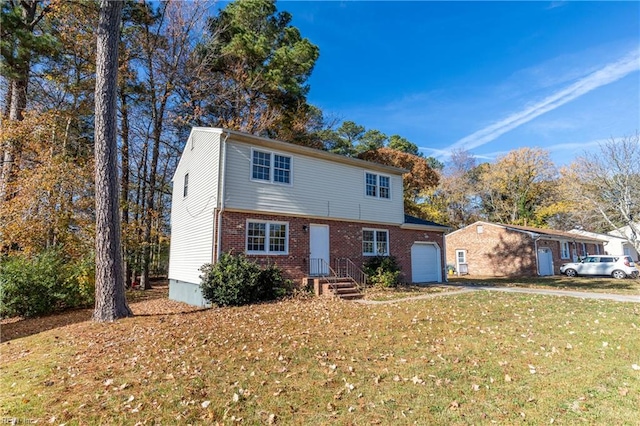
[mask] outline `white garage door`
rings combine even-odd
[[[441,273],[440,256],[439,249],[435,244],[421,244],[415,243],[411,249],[412,273],[413,282],[442,282]]]

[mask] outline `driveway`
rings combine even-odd
[[[438,283],[438,287],[449,287],[459,289],[456,291],[451,291],[427,294],[418,296],[414,296],[401,299],[397,299],[381,301],[367,300],[357,300],[357,302],[365,304],[384,304],[395,303],[401,301],[415,300],[454,295],[476,291],[495,291],[513,293],[536,294],[540,295],[555,296],[572,297],[584,299],[608,300],[620,302],[640,303],[640,296],[615,294],[559,290],[540,289],[530,288],[522,288],[491,286],[470,286],[442,283]]]

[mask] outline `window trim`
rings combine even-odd
[[[247,219],[245,229],[245,253],[248,255],[270,255],[274,256],[289,255],[289,237],[290,229],[289,222],[283,221],[275,221],[255,219]],[[254,223],[265,224],[265,238],[264,245],[265,249],[264,251],[254,250],[249,250],[249,223]],[[285,225],[285,244],[284,251],[270,251],[270,237],[271,225]]]
[[[294,159],[292,155],[284,154],[280,152],[256,148],[252,147],[250,155],[250,180],[254,182],[266,183],[287,186],[293,186],[293,167]],[[254,164],[254,153],[257,152],[269,155],[269,180],[254,178],[254,172],[253,174]],[[275,172],[275,155],[289,159],[289,182],[281,182],[274,180]]]
[[[366,170],[364,172],[364,193],[365,197],[369,198],[373,198],[383,200],[392,200],[392,177],[389,175],[379,173]],[[367,179],[368,175],[375,176],[375,195],[369,195],[367,189],[368,183]],[[380,177],[385,177],[388,181],[388,187],[386,187],[388,191],[388,197],[381,197],[380,194],[381,185],[380,184]]]
[[[390,234],[388,229],[372,228],[362,228],[362,232],[361,236],[362,242],[362,250],[363,256],[375,257],[376,256],[390,256]],[[365,231],[369,231],[373,232],[373,238],[374,236],[373,242],[374,252],[364,252],[364,244],[365,240],[363,235]],[[378,244],[377,237],[377,232],[382,232],[386,233],[386,253],[379,253],[375,252]]]

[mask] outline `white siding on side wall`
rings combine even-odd
[[[217,204],[220,143],[220,132],[194,129],[185,147],[173,179],[173,188],[171,218],[171,240],[168,279],[200,284],[199,269],[203,264],[212,262],[214,230],[214,211]],[[184,175],[189,174],[188,196],[183,197]]]
[[[227,146],[227,156],[225,200],[225,208],[300,215],[322,218],[329,218],[399,224],[404,222],[402,187],[402,176],[373,171],[373,173],[389,176],[391,185],[391,199],[381,199],[365,196],[365,168],[331,161],[302,154],[259,148],[260,150],[275,152],[292,158],[291,184],[287,185],[262,182],[251,179],[252,159],[251,145],[235,141],[231,137]]]

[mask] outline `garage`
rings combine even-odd
[[[440,249],[436,244],[430,243],[421,243],[415,242],[411,248],[411,259],[412,281],[416,283],[425,282],[442,282],[442,273]]]

